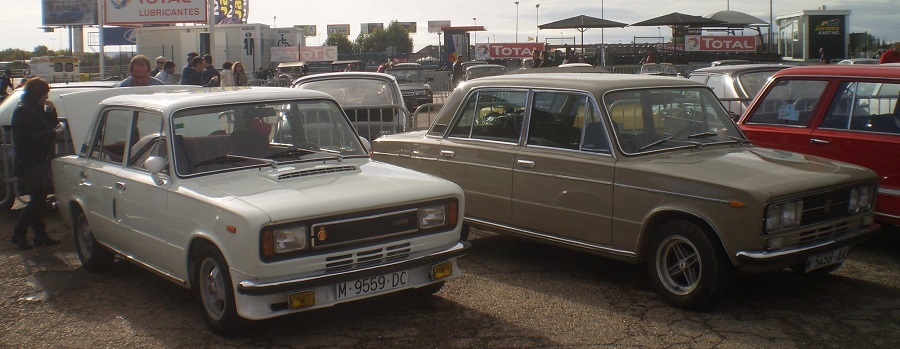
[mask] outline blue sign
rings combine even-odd
[[[110,46],[119,45],[136,45],[136,28],[120,27],[103,27],[103,33],[104,45]]]

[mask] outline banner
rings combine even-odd
[[[136,29],[127,27],[104,27],[103,30],[104,45],[112,46],[117,45],[136,45]]]
[[[484,43],[475,45],[475,59],[510,59],[531,58],[533,51],[543,51],[545,46],[544,43],[493,43],[489,44]]]
[[[299,51],[297,47],[270,47],[270,57],[271,62],[295,62],[300,61]]]
[[[212,0],[215,1],[214,9],[215,23],[218,24],[246,24],[248,17],[248,0]]]
[[[431,33],[437,33],[442,32],[441,26],[442,27],[447,26],[451,26],[451,21],[449,20],[441,20],[437,21],[428,21],[428,32]]]
[[[376,29],[384,29],[383,23],[361,23],[361,29],[360,33],[363,34],[371,34]]]
[[[350,25],[348,24],[339,24],[337,25],[327,25],[326,28],[326,32],[328,36],[336,34],[345,35],[349,36],[350,34]]]
[[[409,33],[413,34],[417,32],[417,22],[397,22],[398,25],[404,27],[408,32]]]
[[[465,33],[464,31],[455,30],[445,31],[444,39],[444,43],[446,50],[446,54],[442,60],[448,64],[452,64],[462,57],[465,51],[463,49]]]
[[[67,25],[97,25],[97,0],[42,0],[42,21],[44,26]],[[7,6],[5,12],[7,18],[14,15],[15,12],[12,6]]]
[[[304,36],[309,37],[313,37],[317,36],[317,29],[316,25],[295,25],[294,28],[298,27],[304,30]]]
[[[208,10],[206,6],[206,1],[172,2],[157,0],[153,1],[149,0],[140,1],[128,0],[104,0],[105,25],[127,25],[173,23],[208,23]]]
[[[306,46],[304,47],[299,47],[299,61],[311,62],[320,61],[333,61],[337,60],[337,47],[333,46]]]
[[[738,51],[751,52],[756,51],[756,36],[713,36],[687,35],[685,38],[685,51]]]

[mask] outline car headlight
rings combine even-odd
[[[803,204],[803,200],[797,200],[771,204],[769,205],[766,212],[765,227],[767,233],[769,233],[799,226],[802,219]]]
[[[414,94],[417,96],[421,96],[426,95],[426,90],[416,90]]]
[[[306,249],[308,241],[307,226],[292,226],[263,230],[263,252],[270,257],[274,254],[284,253],[294,251]]]
[[[420,208],[418,211],[419,229],[427,229],[442,226],[448,224],[448,212],[446,204],[442,204],[438,205],[430,206]]]
[[[850,193],[848,204],[848,213],[853,214],[870,209],[872,207],[874,200],[874,188],[869,186],[853,188]]]

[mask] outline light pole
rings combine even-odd
[[[515,42],[518,43],[518,31],[519,11],[519,1],[515,1],[514,3],[516,6],[516,21]]]
[[[769,33],[769,53],[771,53],[775,51],[776,47],[774,41],[773,31],[772,31],[774,27],[773,16],[773,8],[772,4],[773,2],[774,1],[770,0],[770,12]]]
[[[539,8],[540,4],[536,4],[536,31],[535,42],[537,43],[539,40],[539,16]]]
[[[473,30],[473,44],[477,43],[477,30]],[[477,22],[476,17],[473,17],[473,25],[476,26],[477,26]]]
[[[273,28],[277,28],[276,21],[277,16],[273,16]]]

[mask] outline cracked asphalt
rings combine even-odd
[[[465,275],[449,282],[436,296],[422,297],[401,293],[260,322],[245,336],[225,338],[206,330],[198,304],[189,291],[126,262],[118,261],[109,272],[97,274],[82,270],[73,249],[72,235],[53,212],[48,215],[49,235],[63,240],[63,244],[21,252],[8,242],[18,211],[0,212],[0,347],[19,348],[600,348],[900,348],[900,228],[885,229],[878,237],[852,249],[846,265],[831,275],[818,278],[802,277],[786,271],[738,278],[720,305],[702,313],[671,308],[652,292],[645,268],[488,232],[473,231],[471,253],[459,261]]]

